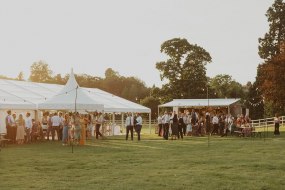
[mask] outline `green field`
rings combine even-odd
[[[47,142],[25,145],[9,145],[0,152],[0,190],[19,189],[101,189],[115,189],[119,190],[130,189],[172,189],[279,189],[285,189],[285,132],[281,133],[281,137],[273,137],[269,131],[269,137],[264,140],[263,138],[215,137],[210,137],[210,146],[208,148],[207,137],[187,137],[183,140],[173,140],[165,141],[155,135],[142,134],[142,142],[132,141],[125,141],[123,136],[115,137],[110,137],[106,140],[96,140],[88,141],[86,146],[76,146],[71,154],[71,146],[63,146],[58,142]]]

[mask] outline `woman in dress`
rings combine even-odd
[[[80,120],[81,120],[79,113],[77,112],[74,117],[74,138],[75,144],[77,144],[78,146],[81,136],[81,124]]]
[[[20,114],[18,120],[16,121],[17,125],[17,135],[16,137],[18,144],[22,144],[24,143],[25,127],[25,119],[24,121],[23,116],[24,115]]]
[[[62,141],[63,145],[62,143],[63,146],[67,145],[69,133],[68,131],[70,126],[70,121],[69,114],[65,114],[63,124],[63,128]]]
[[[274,120],[275,128],[274,132],[274,136],[279,135],[280,135],[279,129],[280,123],[280,119],[278,115],[279,114],[275,114]]]
[[[192,129],[191,120],[191,116],[189,112],[187,112],[187,121],[186,119],[187,127],[187,136],[192,136]]]
[[[86,116],[86,120],[87,126],[86,135],[87,139],[91,139],[92,130],[93,126],[92,122],[92,118],[91,114],[89,114]]]

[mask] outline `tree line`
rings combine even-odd
[[[122,76],[111,68],[106,69],[104,77],[100,77],[83,74],[75,75],[80,86],[94,88],[98,88],[131,101],[136,102],[151,108],[154,118],[157,111],[157,106],[173,99],[190,98],[240,98],[245,107],[250,108],[250,117],[255,119],[268,116],[272,116],[276,113],[285,114],[285,87],[284,83],[285,79],[285,3],[281,0],[276,0],[268,10],[266,14],[269,24],[269,31],[263,37],[258,39],[258,49],[260,57],[265,61],[258,65],[256,79],[253,83],[249,82],[243,85],[233,79],[230,75],[224,74],[220,74],[212,78],[206,76],[206,65],[211,63],[211,54],[197,44],[190,43],[187,39],[175,38],[166,41],[162,43],[160,51],[167,56],[166,60],[158,61],[156,67],[164,84],[160,87],[153,86],[148,88],[143,81],[133,76],[126,77]],[[54,74],[47,63],[43,61],[37,61],[31,65],[30,72],[29,81],[46,83],[65,84],[69,78],[68,74],[64,76],[60,74]],[[24,80],[23,71],[15,78],[10,78],[0,75],[0,78],[16,80]]]

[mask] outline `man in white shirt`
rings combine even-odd
[[[213,125],[213,129],[211,133],[211,135],[214,134],[218,134],[219,123],[219,119],[217,115],[218,114],[215,114],[212,120]]]
[[[169,132],[170,117],[170,115],[165,111],[163,118],[164,122],[164,127],[163,125],[164,129],[163,127],[164,131],[164,136],[163,134],[164,139],[168,140]]]
[[[31,142],[31,134],[32,124],[33,126],[32,121],[32,119],[29,112],[27,113],[26,114],[25,124],[26,130],[26,142],[29,143]]]
[[[54,141],[55,133],[56,130],[57,134],[58,140],[60,140],[59,134],[59,130],[61,122],[61,118],[59,117],[57,112],[55,113],[54,114],[51,119],[52,129],[52,141]]]
[[[133,127],[134,127],[132,114],[130,113],[129,112],[125,122],[126,130],[126,140],[128,140],[129,131],[131,134],[131,140],[133,140]]]
[[[140,135],[142,127],[142,118],[139,112],[138,114],[137,112],[136,123],[137,121],[136,125],[136,129],[135,127],[138,137],[138,141],[140,141],[141,137],[140,139]]]

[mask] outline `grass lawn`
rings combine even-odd
[[[105,140],[88,141],[86,146],[76,146],[71,154],[71,146],[63,146],[58,142],[47,142],[25,145],[10,145],[0,151],[0,189],[54,189],[116,189],[120,190],[133,189],[214,189],[285,189],[285,132],[281,133],[281,137],[272,137],[272,131],[267,139],[230,137],[226,138],[216,137],[210,137],[210,147],[207,146],[207,137],[187,137],[183,140],[173,140],[165,141],[155,135],[142,135],[142,141],[125,141],[123,136],[111,137]]]

